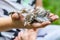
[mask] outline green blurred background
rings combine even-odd
[[[58,15],[59,16],[59,20],[57,20],[51,24],[53,24],[60,25],[60,0],[43,0],[43,5],[45,9],[49,10],[53,13]]]

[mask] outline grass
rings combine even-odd
[[[58,15],[59,16],[59,20],[56,21],[51,24],[55,24],[60,25],[60,0],[43,0],[43,5],[45,9],[49,10],[53,13]]]

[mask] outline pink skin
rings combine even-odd
[[[23,32],[19,32],[18,36],[13,40],[23,40],[21,39],[26,40],[36,40],[36,36],[37,34],[38,28],[34,28],[30,29],[27,29]],[[43,26],[40,28],[42,28],[50,24],[52,22],[46,21],[48,22],[41,23],[37,23],[31,24],[36,27],[39,26]],[[57,15],[51,14],[50,13],[50,17],[52,20],[53,21],[57,20],[59,17]]]

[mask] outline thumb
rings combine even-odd
[[[16,12],[11,15],[12,19],[17,20],[19,19],[19,13]]]

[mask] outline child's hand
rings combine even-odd
[[[31,29],[25,29],[24,31],[20,31],[17,36],[16,36],[14,40],[36,40],[38,30],[36,29],[37,30]]]
[[[51,22],[50,21],[46,21],[42,23],[35,23],[31,24],[29,23],[24,27],[24,16],[20,14],[15,13],[11,16],[15,25],[15,28],[32,28],[36,27],[37,28],[42,28],[50,24]],[[51,14],[50,13],[50,17],[52,20],[53,21],[59,18],[58,17],[58,16]]]

